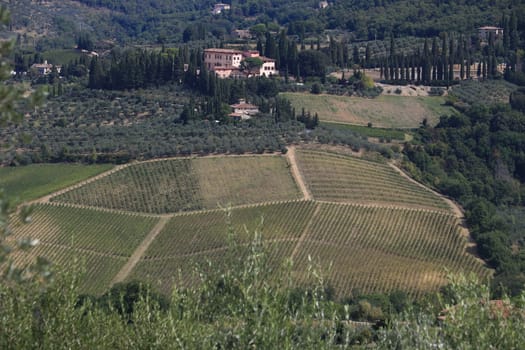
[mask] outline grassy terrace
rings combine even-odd
[[[442,114],[449,114],[454,109],[444,105],[445,98],[441,97],[421,97],[393,96],[381,95],[375,99],[329,95],[316,95],[308,93],[284,93],[280,94],[290,101],[297,111],[304,109],[318,114],[321,121],[326,121],[367,126],[370,121],[375,127],[390,128],[417,128],[425,117],[431,125],[436,124]]]
[[[0,167],[0,186],[4,191],[7,197],[17,201],[22,202],[38,198],[51,193],[55,191],[91,177],[108,170],[112,168],[112,165],[90,165],[68,164],[35,164],[32,165],[16,167]]]

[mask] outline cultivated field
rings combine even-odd
[[[278,156],[262,156],[260,157],[232,157],[200,158],[194,159],[192,163],[198,178],[204,208],[211,209],[229,204],[233,205],[252,204],[269,201],[274,201],[298,199],[300,194],[284,159]]]
[[[33,165],[14,167],[0,167],[0,188],[4,190],[7,197],[16,200],[23,202],[38,198],[70,185],[98,174],[104,171],[111,169],[113,165],[90,165],[90,166],[74,164],[35,164]]]
[[[317,113],[321,121],[328,121],[361,125],[366,125],[370,122],[375,126],[389,128],[418,128],[423,120],[426,117],[430,125],[436,124],[442,114],[450,114],[452,108],[443,105],[444,97],[414,97],[381,95],[375,99],[330,95],[316,95],[308,93],[284,93],[280,94],[289,100],[299,113],[303,108],[312,113]]]
[[[138,212],[157,213],[174,212],[184,210],[201,209],[202,205],[197,177],[192,168],[191,159],[178,159],[180,160],[149,162],[132,165],[103,178],[53,198],[52,201],[85,205],[89,206]]]
[[[200,214],[175,215],[149,248],[130,276],[129,280],[137,279],[148,280],[158,285],[161,290],[166,292],[170,290],[173,279],[177,280],[179,268],[183,276],[183,283],[189,283],[195,279],[191,275],[196,265],[207,265],[208,259],[215,267],[220,266],[228,256],[228,239],[233,238],[237,243],[248,244],[253,239],[256,231],[260,233],[268,250],[270,267],[276,268],[282,263],[284,258],[289,258],[294,247],[307,225],[317,205],[310,201],[300,201],[298,202],[286,202],[232,210],[229,219],[224,211],[211,211]]]
[[[132,165],[101,179],[53,198],[52,201],[137,212],[154,213],[158,214],[201,209],[214,209],[219,206],[249,204],[261,202],[297,199],[300,195],[284,159],[278,156],[243,157],[228,157],[185,159],[175,159],[141,163]]]
[[[199,281],[198,271],[209,271],[242,258],[246,252],[238,249],[248,246],[257,231],[261,234],[268,259],[265,265],[271,277],[286,261],[292,261],[291,274],[297,283],[306,283],[312,263],[321,269],[326,280],[340,298],[358,290],[362,293],[387,292],[400,289],[416,296],[436,289],[444,283],[446,270],[472,272],[482,276],[488,275],[488,270],[474,257],[466,253],[466,239],[460,233],[457,219],[446,202],[439,196],[404,177],[389,165],[340,154],[312,149],[296,149],[295,157],[265,156],[246,156],[167,160],[137,163],[123,168],[55,197],[55,204],[37,204],[30,225],[14,224],[14,238],[33,237],[42,242],[29,256],[42,255],[69,269],[77,257],[87,269],[83,284],[86,293],[100,294],[116,281],[147,280],[163,292],[169,293],[174,283],[183,286]],[[295,166],[314,200],[303,200],[290,172]],[[78,204],[125,210],[89,209]],[[234,204],[227,210],[214,209],[229,202]],[[18,255],[18,261],[26,260],[27,255]],[[188,213],[183,210],[205,208]]]
[[[445,270],[473,272],[483,275],[487,272],[476,259],[465,252],[465,242],[458,231],[458,224],[455,217],[447,213],[415,209],[369,207],[358,205],[318,203],[308,201],[287,203],[232,210],[232,227],[238,238],[238,242],[247,243],[252,236],[251,228],[258,226],[262,230],[269,261],[267,267],[275,270],[291,257],[294,261],[292,273],[298,281],[308,281],[308,272],[311,261],[321,266],[330,285],[334,287],[338,296],[348,296],[352,291],[358,289],[364,293],[382,292],[402,289],[415,296],[436,289],[445,282]],[[193,272],[196,264],[219,266],[229,256],[227,233],[223,212],[209,212],[205,214],[194,214],[175,216],[165,228],[129,277],[129,280],[137,279],[148,280],[165,292],[169,292],[173,282],[185,284],[193,282],[198,278]],[[260,224],[260,215],[264,215],[264,223]]]
[[[86,291],[92,293],[100,293],[107,289],[111,280],[159,219],[153,217],[141,216],[134,214],[122,214],[97,210],[74,208],[63,205],[45,205],[35,205],[30,224],[23,224],[15,221],[13,228],[15,234],[14,239],[29,237],[37,239],[41,242],[35,249],[30,252],[32,256],[44,256],[54,263],[66,268],[70,268],[74,262],[75,258],[85,261],[86,274],[84,284]],[[25,254],[20,254],[17,259],[23,260],[29,257]]]
[[[423,208],[449,211],[449,206],[442,199],[428,190],[414,183],[403,177],[388,165],[364,160],[354,157],[312,150],[297,150],[297,156],[298,163],[310,191],[315,199],[325,201],[371,204],[384,206],[391,205],[406,207]]]

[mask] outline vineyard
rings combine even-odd
[[[225,262],[228,256],[228,237],[230,229],[236,242],[246,245],[254,236],[255,231],[260,232],[269,255],[269,267],[277,268],[285,258],[289,258],[296,242],[307,225],[316,207],[315,203],[307,201],[287,202],[232,210],[229,220],[224,211],[211,211],[200,214],[190,214],[174,216],[150,247],[128,279],[148,280],[157,285],[163,292],[169,292],[173,279],[177,279],[180,268],[182,276],[182,283],[190,283],[196,277],[191,275],[195,266],[200,265],[206,266],[208,261],[216,267]],[[230,220],[231,228],[226,223]]]
[[[53,198],[53,201],[137,212],[154,213],[158,214],[201,209],[214,209],[219,206],[249,204],[260,202],[295,199],[299,198],[299,193],[283,158],[276,156],[264,156],[262,157],[228,157],[167,160],[141,163],[127,167],[101,179]]]
[[[134,214],[126,214],[110,213],[97,210],[73,208],[63,205],[36,205],[29,224],[14,223],[15,239],[27,237],[40,240],[40,244],[31,252],[31,256],[44,256],[57,265],[70,269],[76,257],[80,260],[79,265],[83,260],[86,271],[85,284],[86,291],[92,293],[101,293],[109,286],[109,282],[155,224],[158,219],[153,217],[147,217]],[[19,260],[30,258],[26,254],[18,255]]]
[[[424,208],[440,210],[449,210],[448,205],[442,199],[425,188],[421,187],[399,175],[396,171],[387,165],[368,161],[353,157],[312,150],[298,150],[297,155],[299,166],[314,198],[318,200],[327,201],[373,204],[378,203],[382,205],[394,205],[406,207]]]
[[[148,162],[130,166],[96,181],[53,198],[53,201],[86,205],[90,206],[131,211],[136,212],[159,213],[176,212],[174,211],[201,209],[202,207],[197,177],[192,168],[191,159],[179,159],[181,160]]]
[[[252,204],[263,202],[299,199],[299,192],[284,159],[278,156],[263,156],[261,157],[233,157],[199,158],[191,161],[197,174],[203,200],[203,206],[207,209],[215,209],[219,204],[223,206],[229,204],[233,205]]]
[[[416,295],[426,291],[434,290],[444,283],[445,270],[471,272],[483,275],[487,272],[478,261],[465,252],[465,240],[459,235],[457,219],[449,214],[409,209],[377,208],[363,206],[330,204],[322,204],[295,262],[295,266],[300,267],[308,266],[308,256],[324,264],[328,261],[332,262],[331,269],[327,272],[329,281],[338,294],[346,294],[357,289],[366,293],[390,291],[400,289]],[[304,269],[298,273],[305,276]]]
[[[450,108],[443,105],[444,101],[443,97],[420,97],[390,96],[382,95],[374,99],[331,95],[316,95],[308,93],[282,93],[281,95],[290,101],[297,111],[304,109],[312,113],[317,113],[321,121],[328,121],[361,125],[367,125],[371,122],[373,126],[388,128],[418,128],[425,117],[430,124],[434,124],[438,119],[440,115],[450,113]]]
[[[400,175],[395,169],[386,164],[316,149],[296,149],[297,168],[315,200],[300,200],[300,194],[284,156],[255,156],[188,158],[143,162],[130,165],[53,197],[53,204],[36,204],[31,223],[24,225],[16,221],[14,226],[15,238],[32,237],[42,241],[31,256],[42,255],[68,269],[77,257],[86,269],[84,284],[86,292],[100,294],[116,279],[149,281],[162,292],[169,293],[174,283],[182,286],[194,283],[199,277],[198,271],[210,271],[242,258],[243,248],[249,245],[257,231],[261,235],[268,259],[266,265],[270,274],[292,260],[292,275],[298,284],[307,282],[312,264],[320,268],[337,296],[344,297],[358,290],[364,293],[386,292],[401,289],[416,297],[445,283],[445,270],[471,272],[484,276],[489,272],[474,257],[466,253],[466,241],[459,231],[459,226],[447,203],[437,195]],[[26,260],[27,256],[18,255],[18,261]],[[218,205],[231,208],[227,210],[216,209]],[[161,220],[159,214],[171,213]],[[82,206],[106,208],[101,210]]]
[[[380,208],[357,205],[320,203],[302,201],[233,210],[231,220],[238,242],[247,243],[257,226],[261,230],[269,260],[268,268],[275,270],[287,259],[294,258],[293,274],[298,281],[306,281],[311,261],[319,264],[325,272],[328,282],[340,297],[349,295],[353,291],[359,290],[364,293],[385,292],[401,289],[415,296],[437,288],[445,282],[445,270],[471,272],[486,276],[487,270],[474,258],[465,252],[465,240],[459,233],[456,218],[446,213],[415,209]],[[199,277],[193,273],[196,266],[220,266],[230,255],[224,212],[216,211],[207,213],[175,216],[150,247],[128,279],[149,280],[167,294],[173,282],[187,285]]]

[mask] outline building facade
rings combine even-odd
[[[204,50],[204,65],[208,71],[213,71],[221,78],[235,77],[236,78],[240,77],[263,76],[267,77],[278,74],[276,67],[275,61],[276,60],[259,55],[259,52],[254,50],[242,51],[230,49],[212,48]],[[258,58],[262,61],[262,65],[255,69],[243,69],[242,62],[248,58]]]
[[[488,42],[489,40],[490,35],[492,34],[494,35],[494,39],[497,39],[503,36],[503,28],[491,26],[484,26],[478,28],[478,33],[479,39],[483,42]]]
[[[215,71],[216,69],[235,68],[239,68],[242,60],[243,56],[242,52],[237,50],[227,49],[214,48],[212,49],[204,49],[204,62],[207,70],[211,71]]]
[[[259,111],[258,107],[252,104],[248,103],[243,99],[240,99],[238,104],[234,104],[229,106],[233,109],[233,111],[229,116],[237,120],[246,120],[259,113]]]

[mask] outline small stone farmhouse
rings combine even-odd
[[[497,39],[503,36],[503,28],[492,26],[484,26],[478,28],[478,35],[481,42],[488,42],[489,40],[490,35],[492,34],[494,35],[494,39]]]
[[[228,115],[231,117],[237,120],[246,120],[259,113],[259,111],[258,107],[252,104],[248,103],[243,99],[240,99],[238,104],[234,104],[229,106],[233,109],[233,112]]]
[[[31,66],[31,71],[35,72],[39,75],[43,76],[49,74],[52,70],[54,66],[51,63],[50,65],[46,59],[43,64],[38,64],[36,63]],[[58,65],[56,66],[55,66],[58,73],[60,73],[62,67]]]

